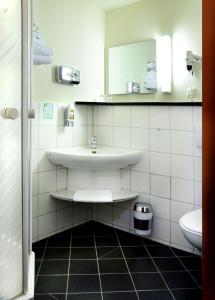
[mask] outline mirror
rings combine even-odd
[[[157,89],[157,79],[156,56],[156,40],[147,40],[147,41],[125,45],[109,48],[109,94],[115,95],[130,94],[151,93],[155,93]]]

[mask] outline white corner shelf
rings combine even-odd
[[[82,200],[84,201],[78,200],[80,201],[75,201],[73,200],[74,190],[62,189],[55,192],[51,192],[50,194],[53,198],[66,201],[72,202],[76,202],[95,203],[110,203],[126,201],[134,199],[138,197],[138,193],[127,191],[121,191],[123,190],[116,191],[112,191],[112,201],[108,202],[98,201],[90,201]]]

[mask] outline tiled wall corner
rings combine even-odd
[[[125,189],[138,192],[140,195],[136,201],[144,201],[152,204],[154,213],[153,228],[153,233],[151,238],[170,245],[190,251],[194,251],[193,247],[185,239],[179,226],[179,219],[185,213],[200,207],[202,202],[201,191],[202,184],[201,167],[202,163],[201,158],[201,149],[196,147],[196,125],[201,122],[201,117],[202,111],[200,106],[131,106],[125,106],[97,106],[93,107],[93,114],[94,122],[93,133],[98,136],[98,141],[100,145],[125,148],[138,149],[143,151],[143,158],[138,164],[121,170],[121,178],[122,188]],[[126,231],[134,232],[133,223],[133,209],[134,201],[113,205],[109,204],[100,204],[94,205],[93,214],[93,218],[99,222],[122,229]]]
[[[75,106],[75,120],[74,127],[64,127],[64,110],[67,104],[62,104],[53,103],[53,119],[43,119],[43,103],[37,102],[33,102],[32,106],[35,110],[37,116],[32,121],[32,197],[32,213],[33,219],[32,223],[33,231],[33,242],[70,227],[75,226],[92,218],[92,211],[90,207],[81,205],[74,204],[59,200],[54,199],[50,197],[50,192],[65,188],[67,184],[67,169],[53,164],[48,160],[45,153],[48,149],[53,148],[68,147],[84,145],[88,144],[89,138],[89,132],[91,135],[92,119],[92,106]]]

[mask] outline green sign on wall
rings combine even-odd
[[[53,119],[53,104],[51,103],[44,103],[43,106],[43,119]]]

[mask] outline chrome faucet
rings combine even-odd
[[[96,136],[92,136],[91,139],[91,149],[94,149],[94,151],[97,147],[97,137]]]

